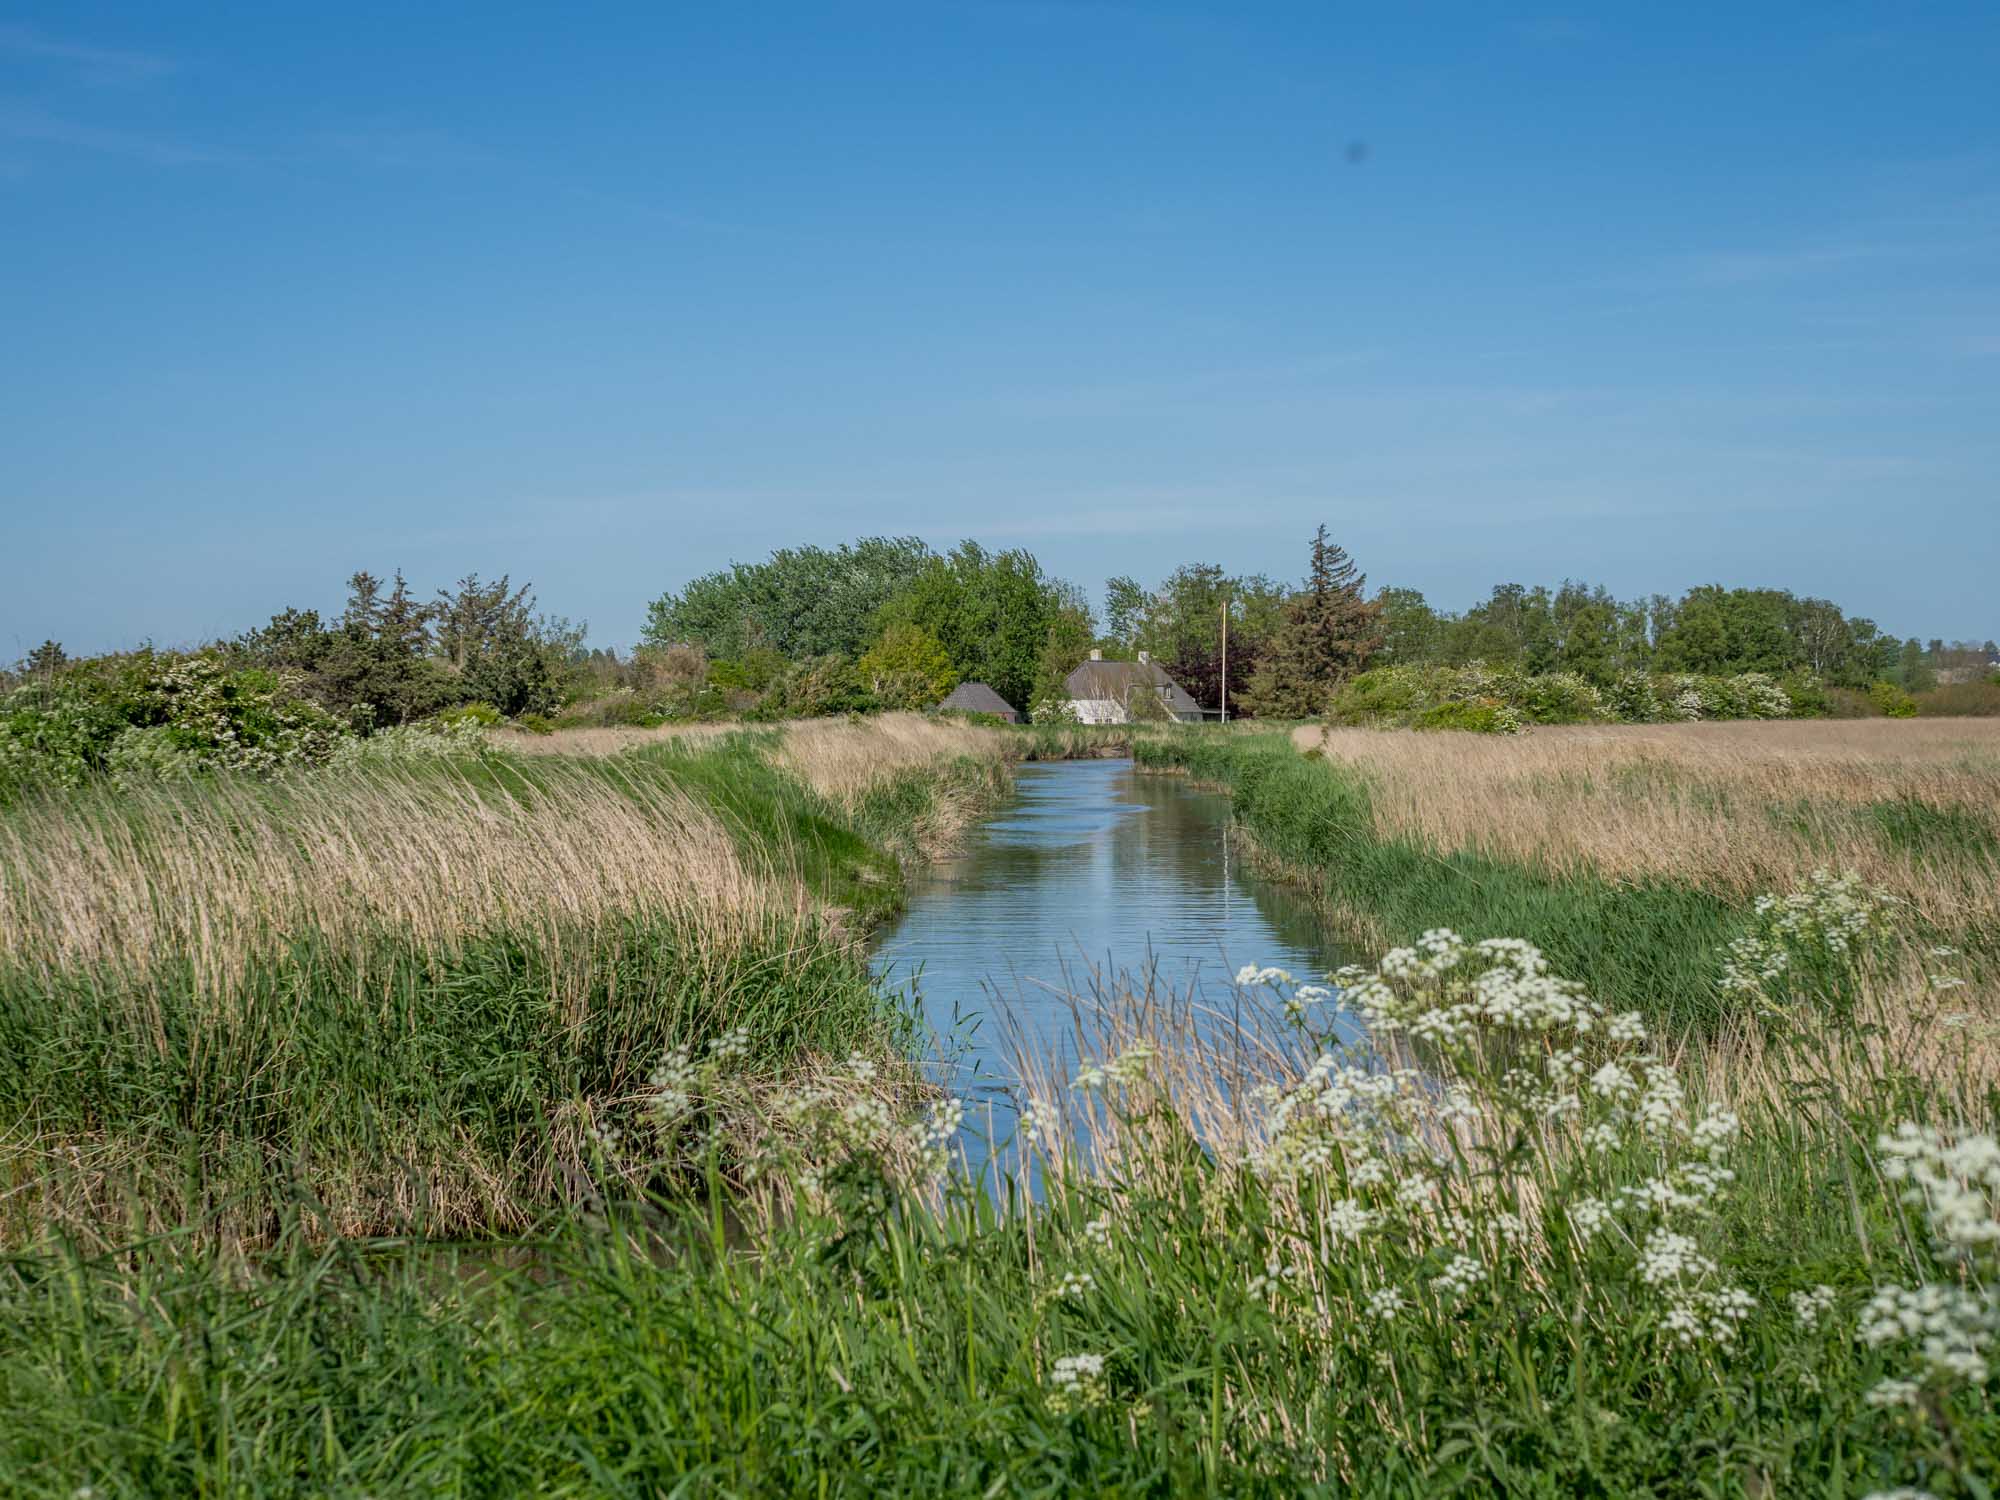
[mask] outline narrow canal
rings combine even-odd
[[[913,886],[907,912],[879,941],[875,966],[893,988],[912,992],[941,1058],[939,1081],[972,1103],[1004,1099],[1024,1050],[1061,1074],[1076,1061],[1072,1003],[1089,1004],[1093,987],[1149,987],[1225,1018],[1243,1002],[1231,984],[1238,967],[1250,964],[1284,967],[1302,981],[1318,979],[1342,962],[1311,906],[1295,892],[1252,875],[1228,834],[1228,797],[1191,787],[1183,778],[1138,774],[1130,761],[1082,760],[1021,766],[1014,800],[974,832],[960,856],[929,869]]]

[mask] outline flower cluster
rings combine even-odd
[[[1832,1287],[1822,1284],[1809,1289],[1792,1292],[1790,1300],[1796,1323],[1802,1330],[1810,1332],[1817,1328],[1825,1314],[1830,1311],[1836,1301],[1836,1293]]]
[[[1915,1289],[1896,1285],[1880,1287],[1863,1310],[1857,1328],[1858,1338],[1871,1348],[1903,1343],[1912,1346],[1929,1374],[1978,1386],[1985,1382],[1990,1371],[1985,1352],[1996,1330],[1995,1307],[1989,1297],[1952,1286],[1929,1284]]]
[[[1992,1371],[1988,1352],[2000,1327],[2000,1298],[1993,1289],[2000,1266],[2000,1143],[1987,1133],[1949,1134],[1934,1127],[1906,1120],[1876,1141],[1882,1177],[1902,1186],[1902,1201],[1922,1213],[1935,1250],[1964,1269],[1963,1282],[1906,1287],[1895,1283],[1879,1287],[1860,1315],[1856,1335],[1870,1347],[1904,1346],[1914,1355],[1923,1379],[1983,1386]]]
[[[1634,1012],[1607,1013],[1580,985],[1554,974],[1538,948],[1517,939],[1469,940],[1437,928],[1367,968],[1350,967],[1333,976],[1343,1002],[1369,1021],[1377,1050],[1354,1058],[1322,1053],[1290,1088],[1268,1087],[1254,1097],[1263,1105],[1262,1134],[1248,1152],[1250,1170],[1273,1185],[1296,1185],[1312,1216],[1312,1243],[1379,1265],[1404,1286],[1416,1286],[1417,1264],[1394,1269],[1399,1255],[1421,1256],[1422,1276],[1439,1302],[1461,1301],[1487,1278],[1532,1266],[1565,1223],[1575,1245],[1591,1255],[1607,1298],[1637,1295],[1657,1308],[1656,1326],[1670,1346],[1731,1347],[1755,1303],[1700,1242],[1718,1201],[1736,1181],[1727,1157],[1743,1126],[1727,1108],[1691,1113],[1682,1076],[1647,1048],[1646,1027]],[[1518,1141],[1540,1139],[1548,1172],[1532,1213],[1479,1165],[1481,1142]],[[1399,1049],[1422,1061],[1422,1068],[1387,1065]],[[1282,984],[1253,967],[1243,977]]]
[[[1904,1121],[1893,1134],[1880,1135],[1877,1144],[1884,1178],[1904,1185],[1903,1201],[1923,1211],[1935,1242],[1949,1255],[1961,1259],[2000,1253],[2000,1142],[1985,1132],[1951,1137],[1935,1128]]]
[[[1081,1353],[1058,1358],[1051,1367],[1048,1378],[1049,1393],[1048,1404],[1051,1410],[1060,1413],[1072,1412],[1100,1405],[1107,1399],[1108,1391],[1105,1376],[1105,1357],[1094,1353]]]
[[[1901,899],[1885,890],[1870,886],[1855,871],[1835,876],[1824,869],[1813,872],[1806,888],[1781,896],[1764,895],[1755,904],[1756,930],[1732,942],[1725,950],[1721,986],[1725,992],[1761,998],[1769,1006],[1779,998],[1779,985],[1802,963],[1848,969],[1860,956],[1868,939],[1883,932]]]

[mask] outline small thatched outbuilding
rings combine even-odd
[[[1019,721],[1019,713],[989,685],[977,682],[960,683],[938,706],[939,710],[990,714],[1012,724]]]

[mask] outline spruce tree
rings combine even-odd
[[[1365,579],[1343,548],[1329,541],[1323,524],[1313,538],[1309,573],[1303,588],[1286,603],[1283,623],[1251,680],[1245,704],[1260,716],[1306,718],[1321,715],[1339,686],[1361,670],[1382,641],[1380,630],[1381,603],[1364,597]]]

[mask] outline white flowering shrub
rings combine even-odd
[[[295,683],[276,673],[259,670],[231,671],[211,655],[169,656],[148,651],[105,660],[49,680],[29,683],[0,699],[0,799],[38,785],[79,787],[102,775],[127,788],[219,771],[265,774],[325,764],[346,737],[345,727],[297,695]]]
[[[1514,667],[1475,663],[1462,666],[1416,665],[1371,669],[1344,685],[1329,707],[1329,717],[1338,723],[1425,728],[1466,728],[1494,732],[1517,732],[1529,725],[1604,722],[1647,723],[1703,720],[1784,718],[1799,711],[1782,685],[1766,674],[1753,673],[1727,677],[1625,671],[1602,686],[1574,672],[1529,673]]]
[[[452,716],[390,727],[368,736],[342,739],[331,758],[334,765],[345,767],[401,763],[491,753],[493,747],[484,726],[476,716]]]

